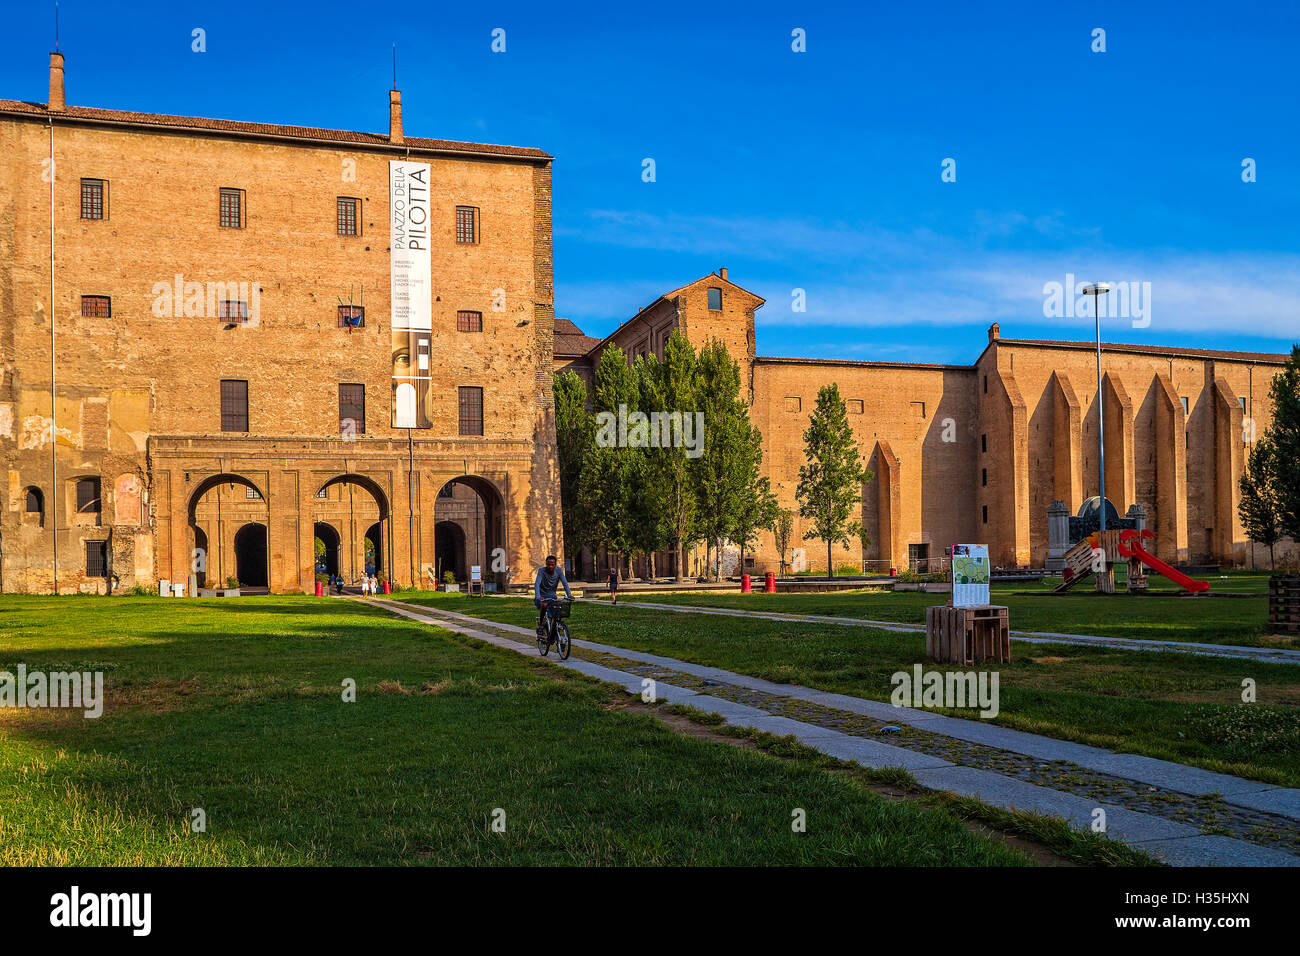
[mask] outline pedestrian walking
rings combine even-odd
[[[609,589],[611,596],[611,604],[616,606],[617,600],[617,595],[619,580],[619,573],[617,567],[611,567],[609,575]]]

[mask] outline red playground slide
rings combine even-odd
[[[1124,529],[1120,534],[1119,553],[1125,557],[1136,557],[1145,565],[1192,593],[1200,593],[1208,590],[1210,586],[1208,582],[1191,578],[1145,550],[1140,543],[1140,538],[1155,538],[1155,533],[1148,529],[1144,529],[1140,532],[1134,529]]]

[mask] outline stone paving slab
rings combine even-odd
[[[792,735],[821,752],[873,768],[904,767],[922,786],[975,797],[992,806],[1032,811],[1061,818],[1080,829],[1090,829],[1096,806],[1107,810],[1107,835],[1140,848],[1176,866],[1241,865],[1300,866],[1300,857],[1225,836],[1202,834],[1195,826],[1053,790],[979,768],[955,765],[932,756],[783,717],[686,688],[656,682],[657,697],[721,714],[729,724],[752,727],[783,736]],[[1184,793],[1220,793],[1230,801],[1225,785],[1235,797],[1268,802],[1267,812],[1281,812],[1273,806],[1290,807],[1295,792],[1150,758],[1100,752],[1115,766],[1095,768],[1124,777],[1131,772],[1160,776],[1160,784],[1170,789],[1181,789],[1163,780],[1171,774],[1186,786],[1216,787]],[[460,633],[527,655],[530,646],[459,622],[466,621],[532,636],[531,630],[440,610],[423,615],[387,601],[382,604],[401,616]],[[551,663],[597,677],[640,695],[642,677],[588,661],[548,659]],[[607,645],[575,640],[575,644],[603,649],[629,659],[655,657]],[[756,680],[763,690],[793,696],[789,691],[808,689]],[[656,664],[683,672],[699,667],[659,656]],[[715,668],[703,668],[732,684],[741,684],[737,676]],[[864,702],[886,707],[895,715],[911,710],[873,702]],[[974,724],[954,718],[941,718],[959,724]],[[1031,739],[1038,736],[1009,731]],[[1176,771],[1193,772],[1180,778]],[[929,722],[925,729],[938,728]]]
[[[1225,795],[1225,802],[1255,810],[1281,815],[1293,819],[1300,820],[1300,789],[1278,787],[1254,792],[1245,792]]]
[[[1142,755],[1112,753],[1100,759],[1097,768],[1105,772],[1157,786],[1165,787],[1196,795],[1216,793],[1224,795],[1246,792],[1258,792],[1269,788],[1269,784],[1171,763]]]
[[[1284,852],[1232,839],[1223,835],[1202,835],[1185,838],[1136,842],[1136,847],[1155,856],[1171,866],[1186,867],[1229,866],[1269,866],[1292,867],[1300,865],[1300,859]]]

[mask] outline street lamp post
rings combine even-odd
[[[1101,378],[1101,345],[1099,312],[1100,296],[1108,293],[1111,289],[1107,283],[1094,283],[1085,286],[1082,290],[1083,294],[1094,296],[1094,312],[1096,327],[1096,363],[1099,451],[1099,530],[1104,532],[1106,528],[1106,515],[1105,508],[1106,500],[1104,444],[1104,402]]]

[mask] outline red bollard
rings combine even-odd
[[[764,593],[775,593],[775,576],[773,572],[765,572],[764,589]]]
[[[890,575],[891,577],[895,577],[897,576],[897,572],[896,568],[892,567],[890,569]]]
[[[322,582],[317,581],[315,584],[315,596],[320,597],[324,596],[324,586]]]
[[[749,593],[752,591],[751,580],[751,576],[748,574],[742,574],[741,579],[741,589],[742,593]]]
[[[382,593],[387,595],[391,593],[391,588],[389,580],[384,580],[382,587]]]

